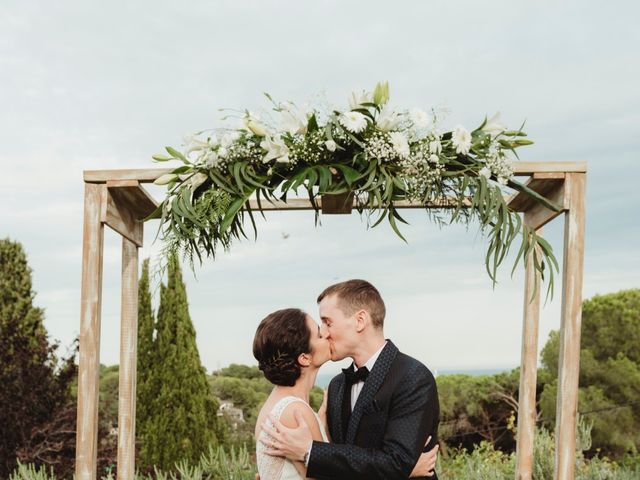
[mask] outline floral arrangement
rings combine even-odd
[[[357,212],[366,215],[369,226],[376,226],[386,219],[397,235],[403,238],[397,223],[406,223],[395,206],[402,201],[416,202],[425,206],[430,217],[441,224],[478,221],[481,231],[488,236],[488,248],[485,261],[488,274],[495,284],[497,270],[507,255],[514,240],[520,235],[521,243],[513,268],[532,253],[535,268],[548,282],[548,293],[552,293],[554,272],[558,267],[550,245],[522,222],[519,214],[510,209],[504,198],[506,187],[527,193],[549,208],[558,211],[558,207],[513,178],[512,158],[517,148],[532,144],[522,129],[510,130],[500,124],[496,115],[470,131],[460,125],[452,130],[441,130],[437,112],[417,109],[401,110],[389,104],[389,88],[387,82],[377,84],[373,92],[353,92],[345,109],[313,108],[306,111],[291,103],[276,102],[267,94],[277,118],[263,119],[249,111],[242,113],[240,126],[200,132],[186,138],[182,151],[166,146],[167,154],[153,155],[156,162],[179,161],[181,165],[156,180],[156,184],[167,186],[167,196],[149,218],[161,218],[159,233],[165,244],[165,253],[181,253],[193,262],[196,256],[201,263],[203,254],[214,257],[218,247],[229,248],[233,239],[245,235],[245,217],[249,218],[257,236],[256,224],[249,200],[254,199],[260,211],[264,201],[285,200],[291,192],[305,191],[318,216],[318,198],[325,195],[352,194]]]

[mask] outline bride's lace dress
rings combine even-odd
[[[291,461],[285,458],[269,456],[263,452],[264,448],[262,442],[256,441],[256,456],[258,471],[261,480],[302,480],[305,478],[300,475]],[[309,405],[300,398],[292,396],[288,396],[282,398],[276,403],[271,411],[271,415],[278,420],[287,406],[296,401],[303,403],[310,409]],[[328,441],[326,433],[318,415],[314,412],[316,418],[322,435],[323,441]],[[262,431],[258,439],[265,437],[272,439],[265,431]],[[265,423],[269,426],[274,426],[267,416]]]

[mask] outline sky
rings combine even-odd
[[[45,308],[45,324],[52,338],[68,346],[78,334],[82,243],[83,169],[155,168],[150,156],[168,145],[179,147],[185,134],[224,125],[220,108],[259,110],[269,108],[263,93],[302,104],[322,93],[337,105],[345,105],[352,89],[371,89],[378,80],[389,80],[392,104],[403,108],[446,107],[450,112],[443,126],[474,126],[498,110],[507,126],[517,127],[526,119],[526,130],[535,144],[520,151],[522,161],[588,161],[584,297],[640,287],[639,157],[640,119],[640,33],[636,24],[640,9],[635,1],[616,2],[616,7],[600,2],[529,2],[235,1],[42,2],[6,0],[0,6],[0,167],[0,237],[21,242],[32,266],[36,305]],[[289,306],[301,307],[317,318],[316,297],[327,285],[350,278],[366,278],[379,288],[387,305],[386,336],[435,371],[516,367],[520,360],[523,300],[523,268],[511,277],[506,263],[494,289],[484,269],[485,242],[476,229],[453,226],[441,230],[420,211],[410,211],[405,244],[384,224],[370,230],[359,216],[323,216],[321,227],[314,227],[313,212],[278,212],[258,222],[258,240],[235,242],[230,251],[196,269],[197,278],[185,267],[190,310],[203,363],[209,371],[234,363],[256,364],[250,349],[257,324],[270,311]],[[105,228],[101,363],[118,363],[120,294],[120,237]],[[539,345],[560,325],[560,284],[555,298],[542,309]],[[153,243],[157,224],[147,224],[140,258],[157,257],[159,242]],[[563,222],[558,218],[544,230],[561,260]],[[160,201],[164,189],[149,185],[148,190]],[[345,364],[327,364],[322,371],[331,373]]]

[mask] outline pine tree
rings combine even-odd
[[[41,438],[43,432],[52,433],[51,424],[70,403],[70,384],[76,373],[72,358],[60,362],[56,355],[57,345],[49,343],[48,336],[43,323],[44,311],[33,305],[34,293],[32,289],[31,271],[22,245],[7,238],[0,240],[0,478],[7,478],[16,463],[16,456],[29,457],[34,443],[39,445],[40,460],[57,454],[46,448],[47,442]],[[58,452],[67,447],[66,443],[58,448]],[[34,437],[34,431],[40,432],[40,437]]]
[[[182,460],[197,461],[212,443],[217,443],[218,422],[216,414],[218,405],[210,391],[204,369],[201,364],[196,342],[195,331],[189,315],[186,291],[178,261],[174,256],[168,262],[168,283],[161,285],[160,300],[156,327],[157,333],[154,345],[152,373],[150,383],[156,389],[155,396],[145,407],[149,409],[148,418],[143,427],[143,445],[141,455],[143,463],[165,469],[173,469],[176,462]]]

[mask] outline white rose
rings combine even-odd
[[[348,130],[353,133],[358,133],[364,130],[367,126],[367,119],[362,113],[352,111],[343,113],[339,117],[339,122]]]
[[[410,153],[410,149],[408,141],[406,137],[403,133],[399,132],[391,132],[389,135],[393,147],[400,157],[404,158],[408,157]]]
[[[334,152],[336,150],[337,146],[337,145],[334,140],[329,140],[325,142],[325,146],[330,152]]]
[[[457,126],[452,134],[452,140],[453,144],[456,148],[456,153],[467,155],[471,147],[471,142],[472,138],[470,133],[462,126]]]
[[[217,153],[220,158],[226,158],[228,154],[228,149],[223,146],[222,146],[218,149]]]
[[[379,130],[386,132],[393,130],[397,127],[399,120],[399,115],[397,111],[393,108],[386,104],[381,110],[376,121],[376,124]]]

